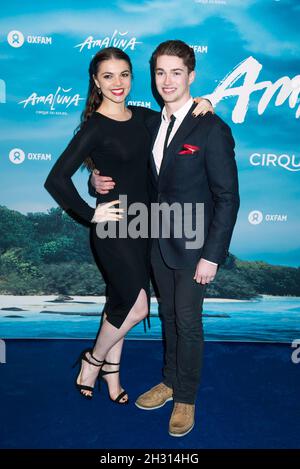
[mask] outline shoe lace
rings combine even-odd
[[[192,412],[192,408],[194,408],[190,405],[184,405],[186,404],[180,405],[180,403],[175,403],[175,409],[179,412],[183,414],[185,416],[189,416]]]

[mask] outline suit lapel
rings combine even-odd
[[[161,122],[161,112],[155,121],[155,123],[152,128],[152,139],[151,148],[150,165],[154,176],[157,181],[158,179],[158,175],[155,163],[153,154],[153,150],[154,144],[158,134]]]
[[[173,138],[168,146],[160,168],[159,177],[158,175],[160,181],[166,168],[176,153],[180,150],[183,143],[186,143],[185,140],[188,136],[199,123],[198,117],[195,118],[192,114],[193,109],[198,105],[194,103],[185,117]],[[153,153],[152,155],[152,161],[153,159]]]

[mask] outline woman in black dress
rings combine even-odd
[[[117,226],[123,215],[122,206],[117,207],[121,195],[127,195],[127,205],[138,202],[148,205],[147,178],[147,168],[151,139],[144,121],[155,111],[139,107],[126,107],[125,101],[130,91],[132,74],[132,67],[130,59],[126,53],[116,48],[108,48],[102,50],[95,55],[90,64],[90,83],[86,107],[83,114],[83,121],[79,130],[53,167],[45,183],[45,187],[59,204],[66,210],[72,211],[86,221],[92,222],[92,241],[104,273],[107,284],[108,300],[105,309],[102,325],[93,349],[83,351],[81,355],[81,368],[75,384],[84,397],[91,398],[97,378],[104,378],[108,385],[110,398],[115,402],[122,404],[128,403],[128,395],[120,385],[119,367],[124,338],[128,331],[147,316],[149,295],[149,252],[147,239],[117,236],[113,237],[99,238],[97,234],[97,223],[114,222]],[[71,179],[74,174],[83,163],[91,170],[99,166],[104,173],[112,175],[119,191],[112,190],[106,195],[98,196],[96,209],[89,206],[79,195]]]

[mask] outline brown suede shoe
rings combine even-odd
[[[175,402],[173,412],[172,412],[169,424],[169,435],[176,437],[181,437],[186,435],[194,428],[195,405],[191,404],[179,403]]]
[[[157,409],[164,406],[167,402],[173,399],[173,390],[167,386],[163,383],[160,383],[148,391],[143,394],[139,396],[135,403],[138,408],[145,410],[152,410]]]

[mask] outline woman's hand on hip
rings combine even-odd
[[[111,177],[106,176],[102,176],[99,170],[98,169],[94,169],[91,176],[91,183],[97,193],[104,195],[109,193],[110,190],[114,188],[115,184],[115,183]]]

